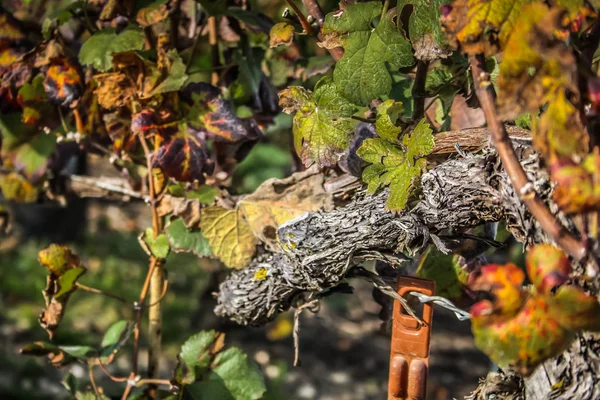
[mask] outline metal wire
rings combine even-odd
[[[445,298],[440,296],[429,296],[419,292],[411,291],[406,293],[415,297],[422,303],[433,303],[451,311],[455,314],[458,320],[463,321],[469,320],[471,318],[470,313],[455,306],[452,302]]]

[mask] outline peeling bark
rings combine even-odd
[[[422,176],[421,181],[420,200],[408,211],[395,215],[385,210],[386,191],[371,197],[359,192],[348,205],[326,212],[311,212],[279,226],[278,233],[282,253],[265,253],[243,270],[234,272],[221,284],[215,313],[245,325],[262,325],[292,305],[295,297],[303,293],[319,294],[341,282],[350,268],[367,259],[391,261],[416,255],[432,242],[443,249],[443,242],[436,236],[448,229],[457,230],[466,229],[488,222],[507,221],[507,229],[519,240],[529,244],[547,240],[536,222],[517,197],[508,178],[502,169],[496,152],[490,148],[482,153],[445,161]],[[548,176],[540,171],[537,155],[523,145],[517,147],[524,167],[541,197],[548,200],[552,193]],[[261,268],[267,271],[265,279],[254,279]]]

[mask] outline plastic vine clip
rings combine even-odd
[[[420,324],[415,319],[404,312],[400,302],[394,301],[390,362],[390,367],[388,389],[388,400],[422,400],[426,399],[427,378],[429,363],[429,354],[430,336],[433,313],[433,305],[428,303],[423,305],[423,314],[421,318],[424,324]],[[402,296],[411,291],[419,292],[429,296],[435,295],[435,281],[405,276],[400,276],[397,280],[396,291]]]

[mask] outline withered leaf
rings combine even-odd
[[[281,22],[274,25],[271,29],[269,33],[270,39],[270,48],[281,46],[289,46],[292,44],[294,36],[294,26],[287,22]]]
[[[295,174],[285,179],[271,179],[266,181],[253,193],[242,198],[238,203],[238,209],[241,210],[254,235],[264,243],[271,251],[279,251],[276,232],[279,225],[305,213],[322,209],[330,211],[333,207],[333,196],[323,188],[324,177],[315,167],[311,169]]]
[[[256,245],[256,240],[251,228],[240,210],[234,209],[228,209],[218,206],[211,206],[206,208],[202,209],[201,214],[200,226],[202,234],[207,238],[213,252],[227,267],[239,269],[243,268],[251,261],[255,251]]]
[[[522,7],[532,0],[458,0],[442,8],[442,17],[440,21],[450,43],[456,47],[460,44],[462,51],[471,54],[483,53],[487,55],[493,55],[502,49],[514,32],[518,17],[524,13]]]
[[[47,283],[43,293],[46,303],[46,308],[43,310],[38,319],[41,326],[48,332],[50,339],[52,339],[64,314],[70,294],[77,289],[76,282],[87,270],[81,264],[78,256],[73,253],[68,247],[52,244],[47,248],[39,252],[39,260],[42,265],[47,268],[50,273],[47,277]]]
[[[139,10],[137,14],[136,19],[137,23],[144,27],[152,25],[165,20],[169,16],[170,8],[170,1],[166,0],[158,0]]]
[[[161,169],[165,175],[180,181],[190,182],[195,180],[204,181],[204,173],[210,174],[213,170],[214,166],[209,157],[205,138],[202,132],[199,132],[189,126],[185,123],[179,123],[179,130],[177,134],[168,140],[161,146],[156,154],[152,165]]]
[[[127,77],[124,73],[116,72],[111,73],[95,75],[94,78],[97,81],[98,85],[94,93],[98,96],[98,101],[99,105],[106,109],[112,109],[124,106],[129,102],[136,97],[136,90],[137,88],[131,85],[131,79]]]
[[[53,103],[64,106],[73,106],[75,102],[82,96],[84,88],[81,74],[78,66],[72,59],[54,59],[46,72],[46,76],[43,83],[48,99]]]
[[[38,190],[28,181],[16,172],[11,172],[9,173],[0,175],[0,189],[3,195],[6,200],[12,200],[25,203],[31,203],[37,201],[38,197]]]

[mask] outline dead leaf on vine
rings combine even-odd
[[[73,60],[67,59],[54,59],[46,71],[46,76],[43,83],[48,99],[55,104],[66,106],[73,107],[75,102],[82,96],[84,88],[81,74],[78,66]]]
[[[36,202],[38,198],[38,190],[26,179],[16,172],[11,172],[7,174],[0,175],[0,189],[3,195],[6,200],[12,200],[25,203],[29,203]]]
[[[563,158],[556,161],[551,165],[551,179],[557,184],[552,197],[562,211],[568,214],[576,214],[598,210],[600,206],[600,155],[596,154],[590,154],[579,164],[575,163],[571,158]]]
[[[327,210],[333,209],[333,196],[323,188],[324,176],[315,168],[310,169],[293,175],[285,179],[271,179],[266,181],[253,193],[241,199],[238,203],[238,207],[244,215],[253,233],[258,238],[272,251],[279,251],[279,247],[276,234],[278,226],[305,213],[322,209]]]
[[[81,265],[79,257],[72,252],[68,247],[52,244],[47,248],[39,252],[39,262],[48,269],[50,273],[47,277],[47,283],[43,293],[46,303],[46,307],[39,317],[39,324],[48,332],[50,339],[52,339],[64,314],[68,300],[72,292],[77,289],[76,282],[87,270]]]
[[[165,20],[169,16],[170,8],[170,1],[166,0],[159,0],[161,1],[156,1],[138,11],[136,18],[137,23],[144,27],[148,27],[149,26]]]
[[[271,29],[269,33],[270,39],[270,47],[272,48],[280,46],[289,46],[292,44],[294,36],[294,26],[287,22],[281,22],[274,25]]]
[[[156,154],[152,165],[161,169],[166,176],[170,177],[182,182],[191,182],[195,180],[202,182],[204,181],[204,174],[212,174],[214,165],[209,157],[206,141],[202,132],[196,130],[184,123],[180,123],[178,133],[167,140],[159,149]]]
[[[502,119],[513,119],[525,112],[537,112],[537,108],[551,100],[559,90],[567,91],[576,95],[578,92],[576,84],[576,63],[573,55],[564,42],[556,38],[555,32],[561,25],[562,10],[556,9],[549,9],[545,4],[535,3],[524,7],[511,36],[505,47],[502,60],[498,80],[499,93],[498,98],[498,108]]]
[[[440,21],[449,43],[455,47],[461,46],[462,51],[469,54],[476,54],[483,53],[487,55],[493,55],[502,49],[512,35],[517,22],[517,18],[523,13],[522,7],[531,0],[458,0],[448,5],[442,6],[442,16]]]
[[[241,211],[236,209],[228,209],[218,206],[212,206],[202,209],[201,214],[200,226],[202,234],[207,238],[213,252],[227,267],[239,269],[243,268],[251,261],[255,251],[256,245],[256,239],[249,224],[245,219]]]
[[[200,201],[196,199],[188,199],[164,194],[161,198],[158,204],[157,209],[160,216],[165,216],[172,214],[179,217],[183,220],[186,227],[189,228],[197,227],[200,223],[201,209],[202,205]]]
[[[104,108],[110,110],[116,108],[122,107],[136,97],[136,88],[131,85],[131,81],[125,74],[117,72],[110,73],[95,75],[94,78],[98,84],[98,86],[94,92],[98,97],[98,103]]]

